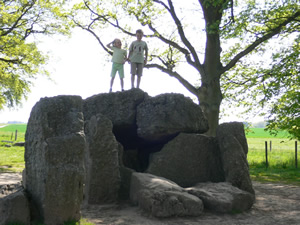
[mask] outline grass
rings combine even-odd
[[[270,134],[269,132],[264,130],[264,128],[250,128],[250,130],[246,132],[247,139],[248,138],[282,138],[286,139],[288,137],[288,133],[285,131],[279,131],[277,135],[275,137]]]
[[[19,142],[23,142],[25,139],[25,134],[27,126],[26,124],[10,124],[0,128],[0,140],[3,141],[3,140],[8,141]],[[1,146],[5,145],[4,141],[3,143],[2,141],[0,146]],[[17,139],[15,139],[16,135],[16,130],[17,132]]]
[[[25,134],[27,126],[26,124],[10,124],[0,128],[0,172],[20,172],[24,169],[25,165],[24,156],[24,147],[17,146],[13,146],[13,143],[17,142],[24,142],[25,140]],[[18,131],[17,134],[17,138],[15,141],[16,130]],[[12,142],[12,143],[4,142],[2,141],[7,141]],[[12,146],[10,147],[6,147],[6,145]]]
[[[0,147],[0,172],[20,172],[25,168],[24,153],[24,147],[19,147],[16,146],[8,148],[6,147]]]
[[[65,222],[64,225],[96,225],[93,223],[87,222],[86,219],[80,219],[80,221],[78,222]],[[9,225],[24,225],[21,223],[8,223],[10,224],[6,224]],[[45,225],[42,223],[33,223],[33,225]]]
[[[249,165],[250,171],[250,175],[252,180],[256,180],[262,182],[277,182],[296,185],[300,186],[300,155],[298,152],[298,168],[296,168],[295,163],[295,140],[290,140],[286,138],[286,134],[284,132],[280,132],[276,137],[271,136],[262,128],[253,129],[254,133],[247,134],[247,140],[249,149],[247,157]],[[265,147],[265,141],[267,141],[268,152],[268,169],[266,165]],[[270,141],[272,148],[270,151]]]

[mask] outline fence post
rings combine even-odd
[[[17,140],[18,130],[16,130],[15,133],[15,142]]]
[[[297,141],[295,141],[295,165],[296,169],[298,165],[297,154]]]
[[[270,141],[270,153],[272,150],[272,141]]]
[[[265,141],[265,149],[266,163],[266,168],[268,168],[268,155],[267,151],[268,147],[268,143],[269,142]]]

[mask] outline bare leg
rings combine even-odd
[[[139,88],[141,79],[141,76],[137,76],[137,88]]]
[[[131,79],[131,88],[134,88],[134,84],[135,76],[136,75],[132,74]]]
[[[110,93],[112,91],[112,87],[114,82],[114,77],[111,78],[110,87]]]
[[[124,89],[124,82],[123,78],[120,78],[121,86],[122,92]]]

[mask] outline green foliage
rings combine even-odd
[[[278,130],[286,130],[292,138],[300,140],[300,94],[299,90],[300,82],[299,72],[300,64],[300,34],[293,41],[286,42],[286,44],[278,48],[278,52],[272,54],[270,58],[270,62],[266,65],[266,59],[264,56],[259,63],[258,59],[252,66],[247,62],[238,66],[235,72],[227,76],[227,79],[231,81],[224,85],[226,92],[226,96],[234,102],[235,102],[237,106],[243,105],[246,109],[246,113],[258,114],[259,115],[264,116],[268,115],[266,128],[273,134],[276,134]],[[265,109],[262,111],[257,111],[257,110]]]
[[[42,0],[38,1],[10,0],[5,0],[0,2],[0,110],[5,106],[12,107],[19,104],[23,98],[27,96],[34,80],[37,76],[43,74],[48,75],[47,71],[43,68],[47,60],[47,56],[42,54],[38,49],[35,41],[39,34],[48,35],[56,33],[67,34],[69,30],[64,12],[62,7],[65,2],[60,0],[52,1]]]

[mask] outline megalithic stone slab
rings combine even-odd
[[[157,176],[164,177],[174,182],[183,187],[189,187],[201,182],[221,182],[225,180],[221,162],[220,154],[217,141],[215,137],[210,137],[200,134],[191,134],[181,133],[164,146],[160,152],[153,153],[150,158],[149,166],[146,171]]]
[[[147,141],[152,142],[162,142],[171,138],[175,136],[181,132],[186,133],[205,133],[208,129],[208,122],[204,115],[200,106],[196,104],[189,98],[181,94],[162,94],[155,97],[149,98],[144,101],[138,106],[137,111],[137,127],[138,125],[137,133],[139,137]]]
[[[136,108],[145,98],[149,97],[147,93],[144,92],[140,89],[132,89],[127,91],[121,92],[108,93],[104,93],[92,96],[84,100],[83,109],[84,116],[85,120],[90,120],[91,117],[100,113],[108,117],[112,122],[113,126],[119,129],[126,129],[130,128],[135,125],[136,119]]]
[[[218,126],[216,138],[217,137],[221,154],[222,163],[225,176],[225,181],[230,183],[234,186],[242,190],[255,194],[252,184],[249,172],[249,168],[247,160],[247,154],[248,148],[247,141],[245,135],[243,123],[237,122],[232,122],[230,123],[225,123]]]
[[[97,114],[96,116],[93,116],[87,121],[85,126],[86,142],[85,160],[86,170],[85,195],[85,204],[96,204],[112,202],[117,202],[121,181],[120,170],[119,150],[120,146],[112,132],[112,122],[105,116],[101,114]]]
[[[202,214],[203,210],[203,202],[197,197],[184,192],[184,189],[173,182],[167,179],[149,174],[145,173],[133,173],[132,176],[131,182],[130,199],[133,204],[137,204],[140,208],[149,213],[153,216],[157,217],[188,216],[198,216]]]
[[[48,225],[53,225],[62,224],[66,221],[74,220],[77,221],[80,219],[80,207],[83,197],[84,167],[84,151],[85,143],[84,126],[82,108],[82,100],[80,96],[57,96],[50,98],[42,98],[33,108],[28,123],[25,138],[25,145],[26,189],[30,196],[32,202],[38,210],[41,219]]]
[[[20,190],[7,196],[0,198],[0,224],[16,224],[16,222],[26,225],[30,225],[30,216],[29,203],[23,189]]]

